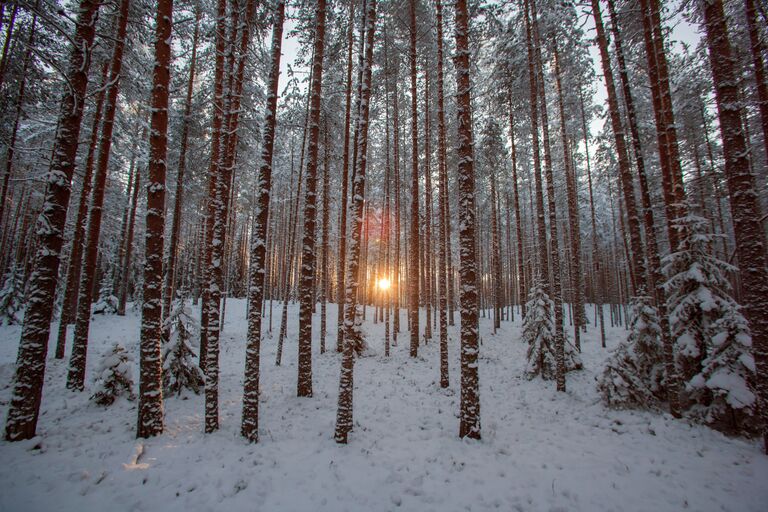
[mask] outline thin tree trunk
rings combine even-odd
[[[437,63],[438,81],[437,85],[438,107],[438,160],[440,192],[439,196],[440,222],[439,250],[439,270],[437,274],[438,283],[440,334],[440,386],[446,389],[449,385],[448,342],[447,326],[448,286],[449,276],[447,266],[447,254],[448,250],[447,233],[449,220],[447,216],[448,186],[446,163],[446,138],[445,127],[443,49],[443,15],[442,0],[436,0],[437,32]]]
[[[192,52],[183,115],[179,157],[177,169],[175,195],[169,247],[165,272],[163,315],[164,320],[170,314],[171,304],[174,293],[176,261],[178,257],[178,248],[181,225],[183,198],[184,180],[191,116],[192,100],[197,60],[197,50],[202,10],[198,2],[195,7],[195,26],[192,41]],[[164,324],[164,339],[168,340],[170,336],[170,324]]]

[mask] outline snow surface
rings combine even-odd
[[[346,447],[333,442],[340,358],[333,350],[321,356],[316,338],[313,347],[314,398],[296,398],[297,305],[290,306],[287,345],[280,368],[274,365],[280,308],[275,306],[274,336],[262,342],[260,443],[250,445],[239,435],[246,332],[245,301],[230,300],[221,345],[221,431],[203,435],[203,395],[187,394],[165,400],[166,432],[149,440],[135,440],[136,403],[121,399],[107,410],[89,401],[100,356],[118,341],[134,354],[134,376],[138,375],[139,320],[131,307],[126,317],[98,316],[92,320],[87,389],[81,393],[65,390],[66,362],[49,358],[37,438],[17,443],[0,442],[0,511],[88,511],[92,510],[235,511],[441,511],[468,510],[541,511],[768,511],[768,460],[755,441],[728,438],[708,428],[654,413],[609,410],[600,404],[594,380],[609,352],[600,348],[597,329],[582,337],[584,370],[568,374],[568,393],[556,393],[554,382],[523,378],[526,348],[520,340],[520,316],[493,335],[491,319],[481,319],[480,378],[481,386],[482,442],[458,439],[459,382],[458,328],[450,328],[450,389],[439,388],[439,348],[436,340],[420,350],[419,359],[408,357],[408,336],[404,330],[390,358],[383,357],[383,324],[373,325],[371,308],[364,328],[375,355],[358,359],[355,369],[354,430]],[[0,406],[6,416],[20,326],[0,327]],[[328,346],[335,347],[335,305],[330,304]],[[626,335],[622,327],[608,328],[609,348]]]

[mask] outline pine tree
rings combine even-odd
[[[97,374],[96,389],[90,399],[101,405],[108,406],[113,404],[118,397],[125,396],[132,401],[136,398],[133,389],[132,366],[134,362],[133,357],[119,344],[115,343],[107,354],[102,358],[96,370]]]
[[[726,273],[737,269],[712,255],[712,244],[716,236],[707,232],[709,222],[704,218],[690,214],[676,221],[676,226],[681,235],[678,249],[663,259],[665,274],[669,277],[664,287],[669,295],[668,304],[672,337],[678,341],[678,359],[689,405],[689,415],[727,432],[749,431],[754,427],[752,417],[755,410],[755,397],[750,388],[754,380],[755,363],[750,351],[752,344],[746,320],[739,310],[739,306],[729,294],[730,286]]]
[[[5,277],[2,289],[0,289],[0,322],[4,325],[13,325],[22,323],[22,313],[24,302],[24,280],[22,270],[15,262],[11,266]]]
[[[652,297],[645,295],[641,289],[638,294],[631,299],[631,312],[628,338],[617,347],[607,361],[606,366],[598,380],[597,388],[606,404],[612,407],[629,408],[656,408],[665,397],[664,366],[658,312],[654,306]]]
[[[170,334],[169,339],[163,348],[163,388],[165,393],[180,395],[183,389],[190,389],[197,395],[204,384],[204,375],[195,361],[195,356],[191,342],[196,332],[199,332],[199,326],[191,315],[191,310],[186,304],[184,291],[179,289],[176,299],[172,302],[171,309],[164,322],[164,330]]]

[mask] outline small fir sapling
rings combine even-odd
[[[755,397],[751,389],[754,382],[755,367],[751,349],[752,344],[748,326],[739,306],[730,295],[731,286],[725,275],[737,269],[713,255],[711,248],[716,235],[708,233],[708,220],[692,214],[677,220],[676,224],[682,235],[677,251],[664,258],[664,272],[668,279],[664,286],[668,294],[668,307],[672,337],[677,342],[678,360],[683,380],[689,416],[728,433],[750,433],[755,427]]]
[[[24,281],[22,273],[19,267],[14,263],[10,268],[4,279],[2,289],[0,289],[0,322],[4,325],[22,324],[22,312],[24,301]]]
[[[179,292],[172,303],[171,310],[165,321],[170,330],[170,338],[163,348],[163,386],[166,393],[180,395],[183,389],[189,389],[198,394],[204,383],[204,377],[202,371],[196,363],[197,357],[192,348],[191,343],[199,329],[191,315],[191,311],[183,297],[183,293]]]
[[[556,373],[555,350],[555,329],[553,319],[553,313],[554,303],[547,294],[540,276],[535,276],[526,305],[526,314],[523,320],[523,327],[522,338],[528,345],[525,375],[530,379],[540,375],[544,380],[554,380]],[[566,337],[565,344],[565,353],[566,371],[581,369],[583,365],[576,349]]]
[[[134,400],[132,370],[134,359],[121,345],[115,343],[110,351],[100,360],[97,370],[96,390],[90,399],[98,404],[106,406],[112,405],[119,396],[126,396],[130,401]]]
[[[118,310],[118,298],[113,294],[112,281],[106,274],[101,283],[98,301],[92,306],[92,315],[101,314],[116,314]]]
[[[660,339],[661,331],[659,325],[658,314],[651,297],[646,295],[642,288],[631,301],[628,338],[615,348],[598,380],[597,388],[606,404],[612,407],[623,408],[641,408],[656,409],[665,395],[664,371],[662,348]]]

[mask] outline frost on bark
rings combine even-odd
[[[478,365],[478,297],[477,282],[475,183],[471,98],[470,57],[468,38],[469,25],[467,4],[466,0],[458,0],[455,5],[455,29],[456,53],[454,60],[456,71],[457,89],[458,161],[460,237],[460,269],[459,273],[460,287],[461,345],[461,387],[459,436],[480,439],[481,435]]]
[[[325,36],[326,0],[319,0],[316,7],[316,23],[312,63],[313,67],[310,100],[308,152],[304,205],[304,221],[301,258],[301,270],[299,288],[300,307],[299,312],[298,366],[297,396],[304,397],[312,397],[312,313],[315,300],[314,289],[316,238],[315,234],[316,216],[316,201],[318,150],[320,123]],[[364,159],[366,155],[359,155],[358,158]]]
[[[88,81],[87,73],[90,61],[88,54],[93,43],[95,31],[95,17],[99,4],[92,0],[82,0],[79,5],[73,44],[70,52],[67,78],[69,86],[65,90],[60,109],[58,128],[55,137],[53,158],[46,179],[46,188],[42,209],[37,221],[36,231],[38,243],[33,272],[30,278],[29,298],[19,348],[14,383],[14,390],[7,419],[5,437],[10,441],[29,439],[35,435],[42,393],[51,317],[54,303],[64,225],[70,197],[72,179],[83,112],[84,99]]]
[[[756,368],[755,389],[765,451],[768,453],[768,269],[766,265],[766,251],[765,238],[760,221],[760,208],[756,190],[755,176],[751,172],[744,131],[741,122],[742,106],[738,97],[738,77],[721,0],[712,0],[704,5],[704,15],[710,64],[712,72],[719,118],[725,165],[736,243],[736,250],[741,279],[744,310],[752,336],[752,351]]]
[[[340,376],[338,404],[335,432],[336,443],[346,444],[353,425],[353,376],[355,349],[362,341],[362,334],[357,323],[358,313],[357,294],[360,284],[360,259],[367,164],[369,120],[372,74],[373,48],[376,18],[376,0],[366,0],[365,24],[366,35],[360,94],[360,107],[357,133],[355,138],[358,149],[358,158],[352,185],[352,200],[350,204],[350,234],[347,263],[345,310],[345,331]],[[325,0],[318,0],[325,8]]]
[[[165,214],[165,189],[167,152],[168,106],[170,79],[171,47],[171,33],[173,0],[158,0],[157,6],[155,44],[155,58],[151,105],[152,105],[147,192],[144,277],[140,345],[140,374],[137,437],[146,438],[163,433],[162,351],[162,312],[161,307],[162,267],[164,248]]]

